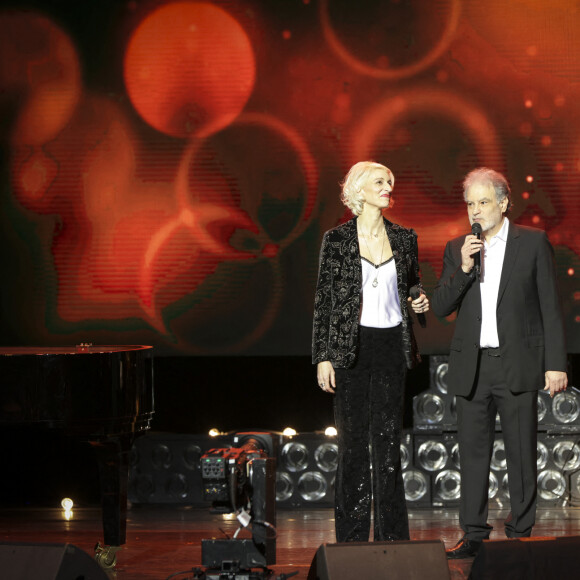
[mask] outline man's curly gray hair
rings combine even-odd
[[[463,182],[464,201],[466,201],[467,192],[470,187],[476,184],[491,186],[495,193],[497,202],[500,203],[503,199],[507,198],[508,202],[504,213],[508,212],[512,205],[510,188],[507,179],[500,173],[492,169],[485,167],[480,167],[468,173]]]

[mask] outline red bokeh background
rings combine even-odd
[[[339,200],[339,182],[353,162],[372,158],[389,166],[396,176],[395,205],[386,217],[418,231],[424,286],[431,291],[439,275],[445,241],[469,229],[459,187],[464,174],[477,165],[490,165],[509,176],[515,203],[511,219],[546,230],[555,248],[570,351],[580,352],[580,198],[580,45],[580,10],[573,0],[477,0],[332,2],[328,0],[261,2],[255,0],[58,2],[2,2],[0,9],[0,136],[3,147],[0,233],[3,269],[2,314],[4,344],[143,343],[156,345],[159,352],[191,354],[309,354],[313,295],[322,233],[348,217]],[[451,322],[429,316],[427,329],[418,331],[423,353],[446,352]]]

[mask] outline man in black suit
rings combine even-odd
[[[480,168],[469,173],[464,180],[464,197],[470,223],[481,225],[482,239],[472,234],[455,238],[445,248],[443,272],[433,295],[432,309],[441,318],[457,311],[456,326],[451,344],[447,379],[449,391],[456,396],[461,477],[460,522],[464,535],[454,548],[447,550],[448,559],[475,556],[482,540],[489,538],[491,526],[487,525],[489,472],[493,446],[496,414],[500,417],[506,453],[511,512],[505,523],[505,533],[509,538],[529,537],[535,521],[536,502],[537,390],[543,387],[553,396],[567,387],[565,339],[556,283],[553,250],[544,231],[511,224],[506,215],[511,204],[509,186],[504,176],[490,169]]]

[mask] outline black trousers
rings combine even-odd
[[[359,352],[356,364],[352,369],[336,369],[335,420],[338,433],[338,463],[335,487],[335,521],[337,542],[357,541],[367,542],[370,534],[371,506],[374,505],[374,541],[409,539],[408,519],[400,460],[400,450],[406,365],[403,350],[400,327],[385,329],[359,327]]]
[[[488,539],[492,527],[487,524],[489,475],[494,442],[496,414],[499,412],[506,455],[511,512],[504,525],[507,537],[528,537],[535,522],[537,483],[537,392],[512,393],[505,383],[502,363],[498,349],[484,349],[480,351],[478,374],[474,388],[469,397],[456,397],[461,480],[460,522],[466,538],[474,540]]]

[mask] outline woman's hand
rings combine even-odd
[[[329,361],[324,361],[317,364],[317,376],[318,384],[321,389],[326,392],[333,393],[336,387],[335,380],[335,372],[331,362]]]
[[[411,306],[413,310],[416,314],[428,312],[429,308],[429,301],[426,294],[422,293],[417,299],[411,301]],[[411,298],[408,299],[411,300]]]

